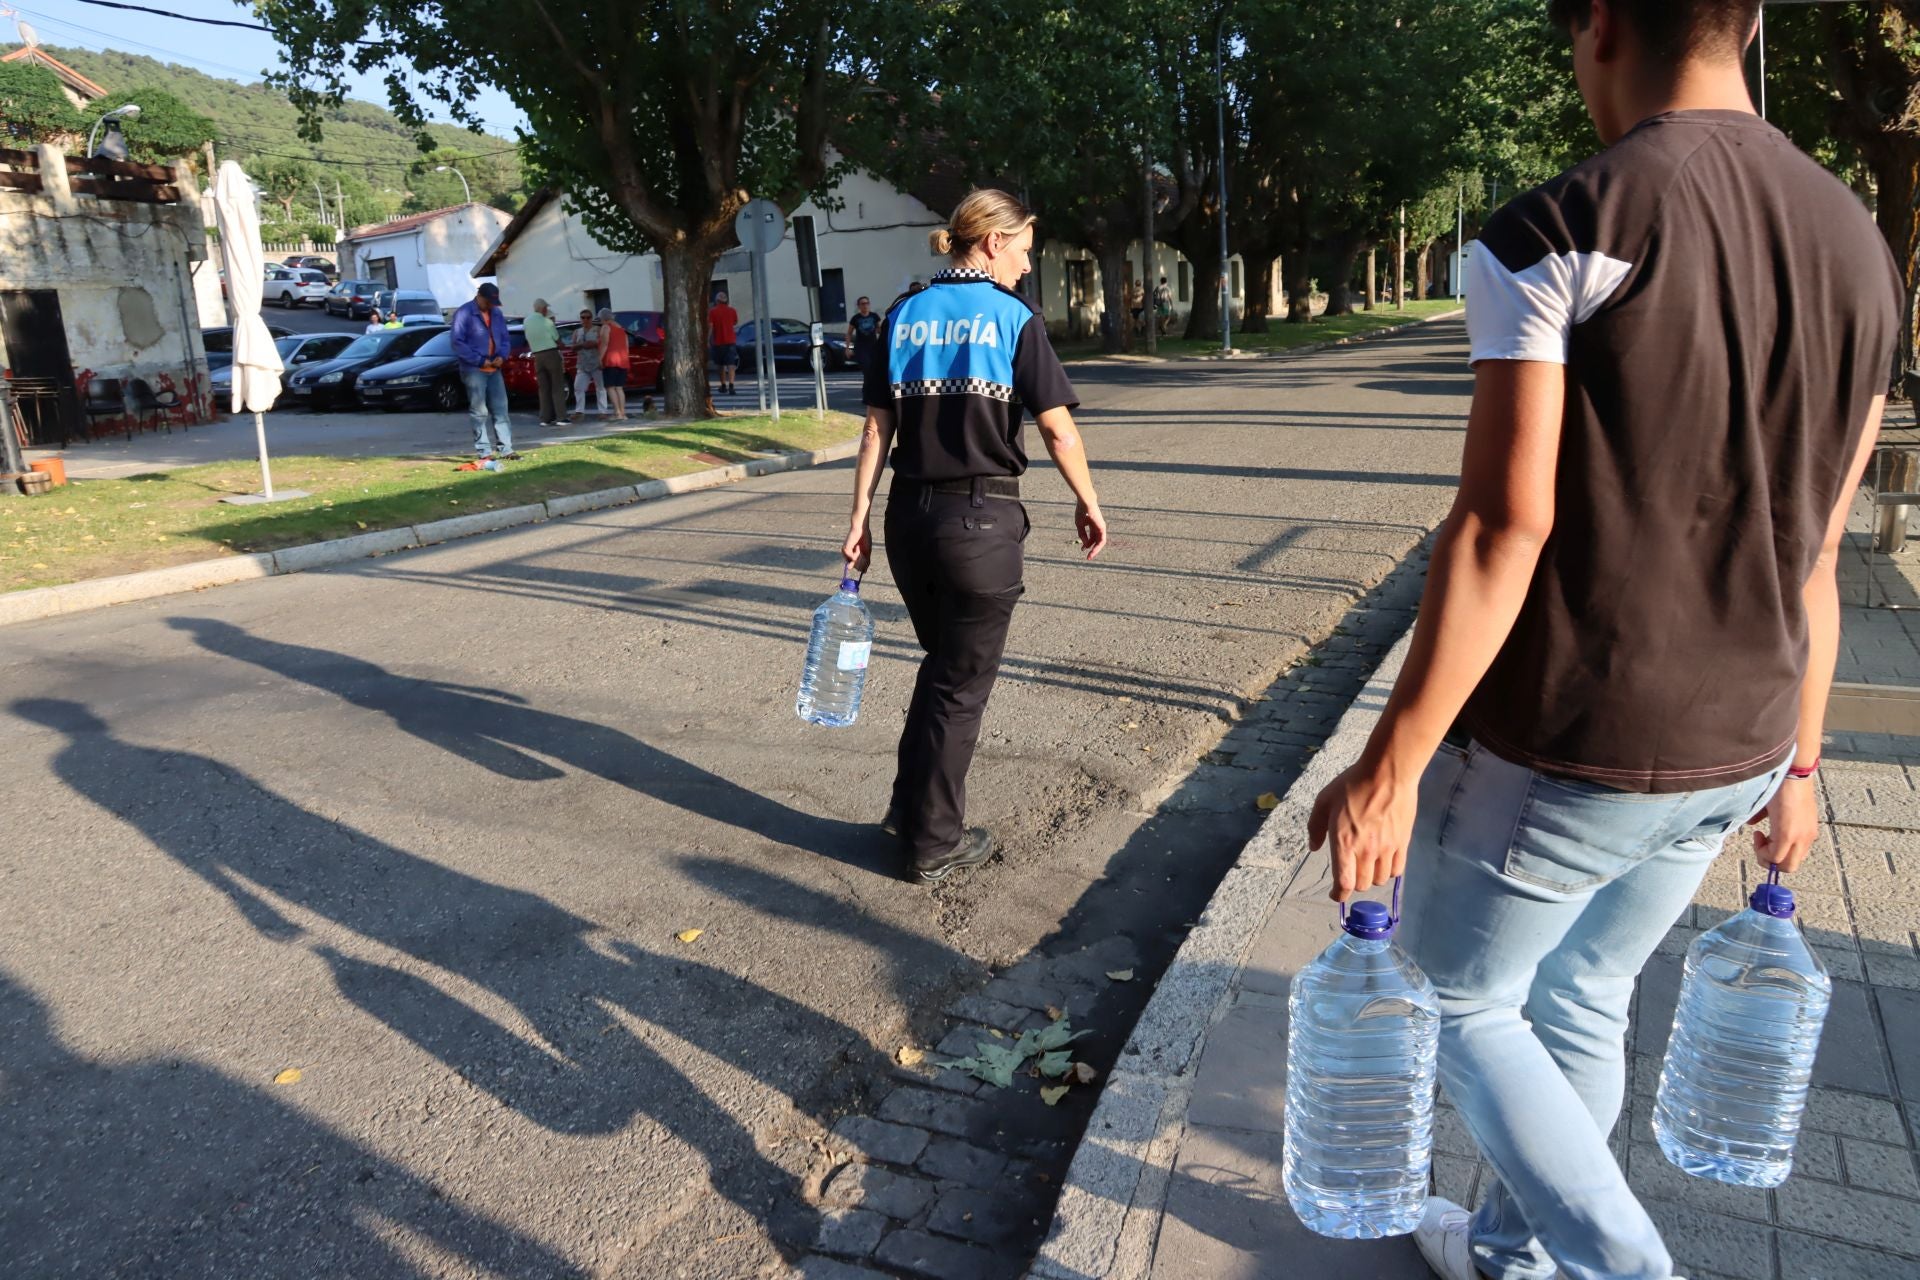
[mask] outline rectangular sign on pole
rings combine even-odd
[[[800,282],[803,287],[816,290],[822,285],[814,217],[810,215],[795,215],[791,221],[798,262]]]

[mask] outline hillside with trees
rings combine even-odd
[[[468,180],[474,199],[512,212],[525,201],[520,155],[514,142],[451,125],[427,124],[416,130],[376,105],[348,99],[320,114],[318,142],[301,137],[301,112],[283,93],[260,82],[245,84],[136,54],[43,45],[44,51],[108,89],[113,103],[138,102],[143,115],[125,130],[130,151],[135,159],[160,160],[183,155],[198,171],[203,165],[200,144],[210,133],[218,160],[238,159],[267,193],[268,239],[329,238],[343,201],[348,226],[460,203],[464,198],[459,178],[434,166],[452,165]],[[69,109],[42,68],[8,68],[22,84],[15,95],[46,124],[21,140],[57,140],[79,151],[91,119]],[[44,75],[55,94],[52,102],[35,93],[29,71]],[[0,100],[6,100],[8,85],[0,82]]]

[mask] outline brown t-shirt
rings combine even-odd
[[[1767,773],[1793,749],[1807,641],[1802,596],[1873,398],[1889,385],[1902,292],[1885,244],[1858,198],[1768,124],[1745,112],[1684,111],[1649,118],[1611,148],[1499,210],[1471,250],[1466,275],[1472,359],[1544,360],[1567,365],[1566,403],[1555,485],[1556,520],[1515,627],[1465,709],[1465,726],[1492,752],[1515,763],[1636,792],[1671,793],[1725,785]]]

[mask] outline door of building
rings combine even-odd
[[[847,318],[847,302],[843,268],[822,269],[820,292],[820,320],[829,325],[845,325]]]
[[[30,443],[48,445],[86,434],[58,294],[52,290],[0,291],[0,336],[5,342],[9,377],[17,391],[22,419],[26,424]],[[10,424],[0,423],[0,429],[12,429]]]

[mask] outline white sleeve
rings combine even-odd
[[[1548,254],[1520,272],[1511,272],[1485,244],[1473,243],[1465,269],[1468,326],[1473,364],[1485,360],[1524,360],[1565,364],[1571,327],[1589,318],[1612,294],[1631,269],[1632,265],[1597,252]]]

